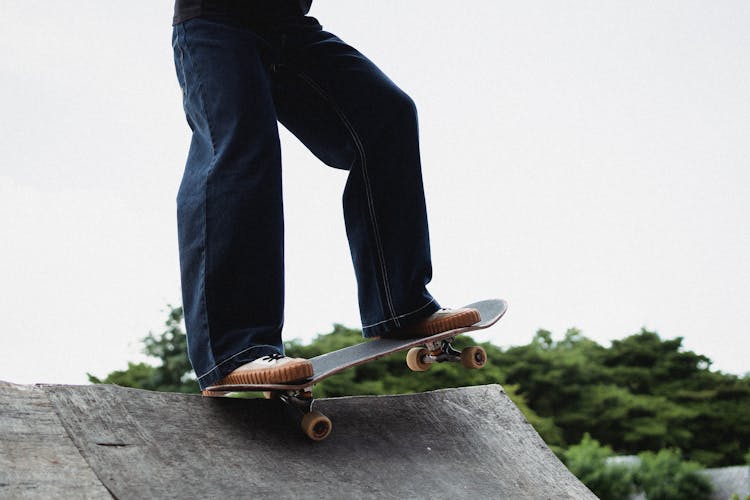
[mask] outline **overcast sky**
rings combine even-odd
[[[571,326],[604,345],[648,327],[666,338],[685,337],[685,347],[711,357],[716,369],[741,374],[750,370],[750,223],[750,1],[571,1],[571,2],[316,0],[310,15],[371,58],[416,101],[420,115],[421,146],[435,273],[430,290],[443,305],[459,306],[482,298],[503,297],[511,303],[506,319],[478,337],[505,346],[528,343],[538,328],[550,329],[558,339]],[[160,332],[167,303],[180,304],[175,199],[189,141],[171,54],[171,1],[165,0],[114,2],[79,0],[75,7],[50,0],[0,0],[0,379],[14,382],[84,383],[86,371],[100,376],[143,358],[139,340],[151,330]],[[282,131],[286,226],[287,301],[285,337],[308,340],[337,322],[359,328],[355,284],[341,213],[341,194],[347,173],[324,167],[287,132]]]

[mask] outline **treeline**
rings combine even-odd
[[[582,443],[585,434],[617,454],[631,454],[668,449],[679,450],[683,458],[707,467],[744,464],[750,448],[750,376],[740,377],[711,370],[711,362],[707,357],[683,349],[681,337],[665,341],[657,333],[644,330],[605,347],[584,336],[577,330],[569,330],[562,340],[555,341],[549,331],[539,330],[529,344],[503,349],[488,343],[480,344],[487,350],[488,362],[482,370],[467,370],[455,363],[436,364],[428,372],[412,373],[405,365],[403,352],[354,368],[326,380],[316,387],[317,397],[418,392],[441,388],[496,383],[501,384],[547,443],[562,457],[571,446]],[[198,387],[191,375],[184,333],[181,328],[182,308],[170,308],[165,330],[158,335],[151,334],[143,340],[145,353],[159,360],[159,365],[129,363],[128,369],[111,373],[102,380],[89,375],[91,381],[157,390],[180,392],[198,392]],[[333,331],[319,336],[308,345],[294,340],[286,344],[287,355],[308,358],[363,341],[360,331],[335,324]],[[458,337],[458,347],[476,343],[469,337]]]

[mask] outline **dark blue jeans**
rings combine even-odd
[[[175,62],[188,123],[193,132],[186,167],[177,198],[178,227],[182,288],[190,360],[203,389],[244,363],[273,352],[283,352],[284,254],[281,164],[277,119],[327,165],[349,171],[343,197],[345,224],[358,286],[358,297],[364,337],[373,337],[415,323],[440,308],[425,288],[431,277],[429,237],[420,164],[416,110],[412,101],[369,60],[335,36],[324,31],[314,18],[302,16],[257,26],[200,18],[175,25],[173,35]]]

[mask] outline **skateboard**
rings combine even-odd
[[[507,302],[500,299],[490,299],[469,304],[463,307],[478,309],[481,317],[480,321],[472,325],[451,330],[425,337],[408,339],[376,339],[363,342],[309,359],[313,366],[313,377],[298,383],[284,384],[239,384],[210,386],[203,392],[206,396],[224,396],[230,393],[245,392],[263,392],[265,397],[271,399],[279,399],[291,409],[293,415],[299,418],[302,430],[311,440],[320,441],[329,436],[332,430],[332,424],[329,418],[313,409],[312,386],[319,382],[346,369],[367,363],[388,355],[409,349],[405,360],[412,371],[426,371],[433,363],[450,362],[459,362],[465,367],[471,369],[481,368],[486,362],[486,351],[480,346],[467,347],[460,351],[453,348],[451,342],[460,334],[487,328],[495,324],[507,311]]]

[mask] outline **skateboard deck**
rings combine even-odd
[[[311,388],[315,384],[346,369],[373,361],[387,355],[419,346],[435,345],[445,340],[450,340],[458,335],[473,331],[487,328],[495,324],[507,312],[507,302],[500,299],[491,299],[472,303],[463,307],[478,309],[481,317],[480,321],[470,326],[450,330],[426,337],[407,339],[379,339],[371,340],[318,356],[310,359],[313,366],[313,377],[299,383],[287,384],[243,384],[219,385],[208,387],[206,391],[221,393],[235,392],[280,391],[286,392],[301,391]]]

